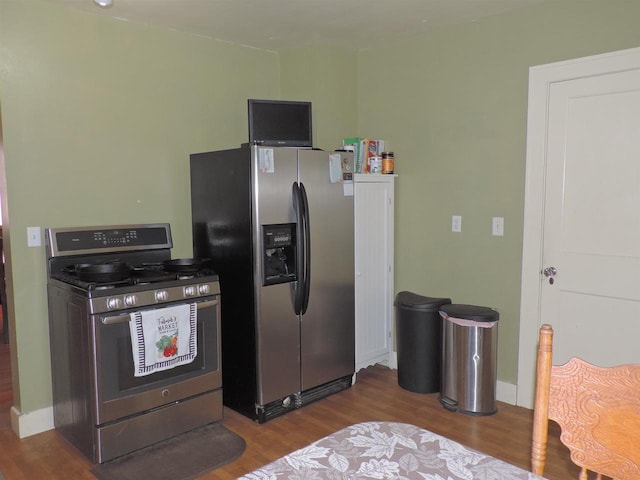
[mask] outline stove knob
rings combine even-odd
[[[124,297],[124,302],[128,307],[132,307],[136,305],[137,301],[137,297],[134,295],[128,295]]]
[[[169,300],[168,299],[168,292],[165,290],[159,290],[155,292],[155,297],[156,301],[160,302]]]
[[[188,286],[184,288],[184,296],[188,297],[193,296],[195,296],[197,293],[196,287],[194,286]]]
[[[122,303],[120,299],[116,297],[112,297],[107,299],[107,308],[110,310],[116,310],[120,308]]]
[[[206,295],[210,293],[210,288],[209,284],[202,284],[198,286],[198,293],[201,295]]]

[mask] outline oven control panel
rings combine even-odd
[[[151,224],[149,225],[129,225],[102,227],[56,228],[46,229],[47,251],[48,258],[63,256],[86,254],[97,254],[107,252],[165,249],[173,247],[169,224]]]
[[[218,281],[208,282],[154,289],[148,289],[137,292],[132,292],[89,298],[90,312],[93,314],[153,306],[166,303],[196,301],[202,298],[220,294],[220,286]]]

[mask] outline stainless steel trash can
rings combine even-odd
[[[451,304],[440,307],[440,314],[443,320],[442,373],[442,380],[439,401],[448,410],[477,415],[490,415],[497,412],[496,399],[497,368],[498,312],[488,307],[469,305]]]
[[[394,303],[396,310],[396,333],[398,368],[398,384],[404,389],[419,393],[434,393],[439,391],[441,383],[442,333],[442,320],[438,312],[442,305],[451,303],[450,298],[437,298],[427,297],[406,291],[397,294]]]

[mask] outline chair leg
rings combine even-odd
[[[552,358],[552,346],[553,330],[550,325],[542,325],[540,332],[537,362],[536,388],[535,395],[531,457],[532,471],[534,474],[542,476],[546,461],[546,454],[548,431],[548,424],[549,392]]]

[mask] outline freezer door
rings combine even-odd
[[[355,364],[355,311],[354,288],[354,232],[353,185],[342,181],[331,182],[336,179],[335,171],[330,175],[330,155],[339,155],[346,174],[353,171],[353,153],[299,150],[299,177],[308,197],[310,238],[310,288],[308,306],[301,322],[302,391],[354,373]]]
[[[257,392],[257,404],[264,405],[300,391],[300,347],[299,320],[293,309],[292,290],[298,282],[270,284],[265,283],[264,225],[292,224],[295,220],[292,204],[292,185],[297,179],[297,149],[286,148],[253,147],[252,160],[252,176],[254,180],[252,186],[254,255],[256,306]]]

